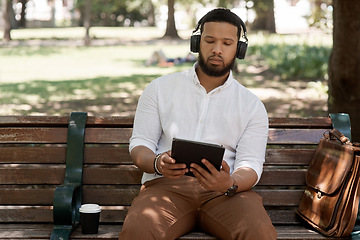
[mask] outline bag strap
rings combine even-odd
[[[351,124],[349,115],[346,113],[330,113],[329,115],[332,121],[332,123],[333,129],[337,129],[338,130],[349,139],[350,143],[351,141]]]

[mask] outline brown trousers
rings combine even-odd
[[[122,231],[119,236],[119,240],[144,240],[157,239],[170,240],[175,239],[189,232],[197,227],[219,239],[264,240],[277,239],[277,234],[263,206],[261,196],[252,191],[238,193],[234,196],[228,197],[221,193],[207,191],[199,184],[196,178],[185,176],[175,180],[170,180],[165,178],[161,178],[146,182],[141,188],[139,196],[135,198],[125,220]]]

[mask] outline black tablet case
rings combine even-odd
[[[210,172],[207,168],[201,161],[204,158],[213,164],[217,170],[220,170],[223,157],[225,151],[224,147],[220,145],[200,142],[182,139],[174,138],[172,144],[172,150],[171,157],[175,159],[177,163],[185,163],[187,168],[190,169],[190,164],[195,163],[199,165],[205,169]],[[194,176],[192,172],[189,171],[186,175],[190,176]]]

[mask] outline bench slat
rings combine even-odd
[[[66,143],[67,135],[67,128],[58,128],[0,128],[0,142],[5,143]],[[317,144],[323,136],[326,129],[269,129],[269,133],[268,144]],[[85,135],[85,143],[112,143],[117,144],[124,143],[128,143],[130,136],[131,138],[132,128],[87,128]]]
[[[32,147],[20,146],[0,147],[0,163],[31,163],[29,164],[37,163],[54,164],[61,163],[65,164],[66,154],[66,145],[62,146],[50,146]],[[127,145],[123,147],[115,146],[105,146],[104,147],[100,146],[86,146],[84,152],[84,164],[132,164],[132,162]],[[287,149],[281,148],[279,149],[267,149],[266,154],[266,160],[265,165],[289,165],[307,166],[311,160],[315,152],[315,149]]]
[[[265,163],[265,167],[267,165],[288,166],[308,166],[314,155],[316,150],[314,149],[287,149],[281,148],[279,149],[267,149],[265,159],[266,159]]]
[[[12,165],[8,165],[0,165],[0,183],[3,184],[53,184],[63,184],[65,173],[65,166],[53,165],[22,164]],[[138,168],[133,165],[114,166],[108,165],[110,166],[90,167],[85,166],[83,174],[83,184],[139,184],[142,174],[142,173]],[[52,174],[48,174],[50,170]]]
[[[0,121],[0,126],[43,126],[61,126],[59,125],[67,126],[69,118],[68,116],[1,116]],[[331,119],[327,117],[313,117],[309,118],[269,118],[269,126],[279,128],[297,128],[301,127],[306,128],[312,127],[321,128],[331,128]],[[133,121],[133,117],[102,116],[87,116],[87,125],[92,126],[108,126],[127,127],[132,126]]]
[[[33,239],[49,239],[51,231],[53,227],[51,224],[8,224],[4,225],[0,225],[0,239],[16,239],[20,238]],[[275,226],[277,231],[279,240],[299,240],[303,239],[310,240],[316,240],[323,239],[334,240],[349,239],[347,238],[327,238],[309,228],[305,228],[301,226],[295,225],[290,226]],[[121,230],[122,226],[120,225],[99,225],[99,234],[95,235],[84,235],[81,233],[81,229],[79,226],[72,234],[70,239],[80,239],[105,240],[103,239],[112,240],[118,240],[118,235]],[[215,240],[215,238],[203,233],[197,232],[195,232],[188,234],[179,238],[179,240],[195,239],[198,240]]]
[[[36,206],[43,205],[52,205],[54,197],[55,185],[50,185],[46,186],[40,185],[0,185],[0,205],[32,205]]]
[[[58,127],[50,128],[24,128],[0,128],[0,142],[3,143],[66,143],[67,139],[67,128],[56,128]],[[128,143],[133,129],[127,128],[87,128],[85,132],[85,143],[108,143],[119,144]]]
[[[52,206],[7,206],[6,207],[0,206],[0,210],[2,214],[0,216],[0,223],[14,223],[18,222],[18,219],[22,219],[22,222],[27,223],[50,223],[53,221],[53,217]],[[123,223],[126,215],[128,211],[129,207],[101,206],[100,223]],[[276,210],[268,209],[267,211],[274,225],[281,224],[299,224],[299,222],[295,212],[295,207],[294,209],[282,210]]]
[[[53,147],[51,146],[47,147],[41,146],[43,147],[30,147],[14,146],[12,147],[0,147],[0,164],[9,163],[9,164],[18,163],[27,163],[32,164],[37,163],[41,164],[42,163],[48,164],[61,163],[65,164],[66,152],[66,146],[60,147]]]
[[[60,184],[64,181],[65,170],[65,166],[54,165],[20,164],[10,166],[5,164],[6,165],[0,165],[0,184]],[[83,184],[138,184],[140,181],[143,173],[134,165],[111,166],[113,165],[99,165],[93,166],[85,166],[83,174]],[[264,171],[258,185],[279,186],[296,186],[305,184],[306,169],[280,169],[264,168]],[[51,174],[48,174],[50,169]]]
[[[42,126],[43,127],[52,126],[50,127],[57,126],[62,126],[67,127],[69,119],[69,116],[1,116],[0,121],[0,127],[11,127],[13,126],[17,127],[21,126],[32,127]],[[128,117],[106,116],[88,116],[86,123],[89,127],[95,126],[118,127],[132,127],[134,117]]]
[[[34,147],[23,147],[19,146],[7,147],[0,147],[0,163],[25,163],[32,164],[37,163],[54,164],[58,164],[60,163],[65,164],[66,154],[66,147],[65,145],[61,147],[48,146]],[[84,150],[84,164],[133,164],[129,153],[128,147],[111,146],[99,147],[92,147],[86,146]]]
[[[3,143],[66,143],[67,137],[67,128],[0,128],[0,142]]]
[[[262,176],[258,184],[258,186],[264,185],[269,186],[303,186],[305,185],[306,169],[270,169],[264,168],[264,170],[262,174]]]
[[[286,145],[293,144],[316,144],[320,141],[323,136],[323,133],[327,130],[325,129],[269,129],[268,142],[268,144],[282,144]]]
[[[31,205],[38,206],[47,205],[49,206],[53,204],[54,193],[56,185],[43,186],[41,185],[26,185],[22,186],[6,185],[0,185],[0,205]],[[140,185],[130,185],[122,186],[116,185],[112,186],[94,185],[85,185],[83,188],[83,203],[91,203],[95,202],[101,205],[124,206],[129,206],[134,198],[138,195]],[[260,194],[263,198],[263,202],[265,206],[297,206],[299,203],[303,193],[303,189],[284,189],[280,190],[276,189],[263,189],[255,188],[254,191]]]
[[[273,128],[306,128],[304,129],[313,128],[332,128],[331,121],[331,119],[327,117],[313,117],[305,118],[307,117],[303,118],[269,118],[269,126]]]

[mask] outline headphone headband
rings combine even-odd
[[[240,37],[238,42],[237,47],[236,57],[239,59],[244,59],[245,57],[246,52],[248,44],[248,39],[246,35],[247,30],[245,25],[241,18],[239,16],[240,24],[241,28],[242,26],[243,31],[243,35],[242,37],[246,40],[244,41],[240,41]],[[196,34],[199,30],[202,24],[203,24],[204,17],[208,15],[206,14],[199,20],[195,29],[193,30],[191,38],[190,47],[191,52],[197,53],[200,49],[200,45],[201,33],[200,34]]]
[[[248,39],[246,35],[247,30],[246,27],[245,23],[244,23],[240,17],[239,16],[240,24],[241,28],[242,26],[243,32],[243,36],[242,36],[246,41],[247,44],[248,40]],[[203,20],[204,19],[206,15],[202,16],[204,17],[201,17],[197,24],[196,28],[192,31],[192,34],[194,34],[199,30]]]

